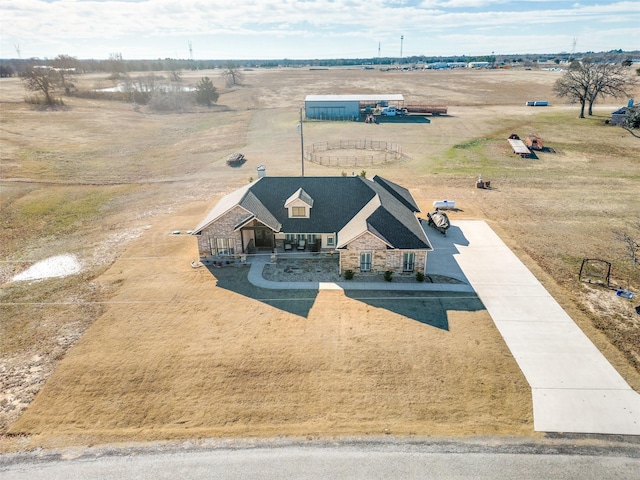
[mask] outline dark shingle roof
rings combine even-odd
[[[407,189],[376,175],[371,181],[358,176],[349,177],[264,177],[245,188],[237,203],[276,232],[316,234],[338,232],[358,214],[377,194],[380,206],[366,219],[366,230],[377,236],[395,248],[408,249],[431,249],[430,244],[415,214],[419,209],[413,198]],[[289,218],[285,202],[300,189],[305,201],[312,203],[309,218]],[[200,229],[215,220],[215,215],[211,215],[200,224]]]
[[[326,233],[339,231],[376,193],[366,186],[360,177],[264,177],[254,184],[250,190],[282,226],[281,231],[289,233]],[[284,205],[287,199],[300,188],[313,200],[313,206],[310,211],[310,218],[289,218],[287,210]]]
[[[409,191],[405,188],[397,184],[376,175],[372,180],[384,188],[390,193],[397,199],[403,203],[409,208],[415,212],[419,212],[420,210]]]
[[[265,206],[251,189],[242,199],[239,204],[246,209],[251,212],[263,223],[275,231],[280,231],[282,224],[274,216],[268,207]]]

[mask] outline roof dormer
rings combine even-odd
[[[310,218],[310,211],[313,206],[313,199],[300,187],[296,192],[287,199],[284,206],[288,209],[288,218]]]

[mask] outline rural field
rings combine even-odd
[[[299,111],[307,94],[402,93],[407,103],[448,105],[448,115],[430,118],[431,123],[304,122],[304,145],[335,140],[377,140],[398,143],[409,160],[393,164],[330,168],[305,162],[307,176],[380,175],[409,188],[425,213],[439,198],[457,201],[450,219],[485,219],[550,292],[635,390],[640,392],[640,319],[636,302],[616,297],[614,286],[640,290],[640,274],[632,269],[618,232],[632,232],[640,220],[640,138],[604,122],[626,99],[600,99],[591,118],[577,119],[578,107],[554,98],[551,88],[562,72],[535,70],[382,71],[351,69],[301,69],[245,70],[243,85],[227,89],[218,71],[184,72],[184,84],[193,84],[207,74],[222,93],[215,107],[164,115],[124,102],[64,97],[64,109],[41,111],[23,102],[26,92],[18,79],[0,79],[0,450],[184,438],[293,436],[310,438],[355,435],[478,436],[534,436],[530,388],[479,299],[452,293],[370,302],[380,291],[359,297],[342,292],[261,290],[248,284],[245,268],[193,269],[189,263],[198,256],[196,239],[183,233],[194,228],[220,197],[256,178],[258,165],[265,165],[268,175],[300,175]],[[63,277],[20,281],[11,280],[36,262],[61,255],[76,259],[79,271]],[[577,280],[583,257],[612,261],[611,289]],[[514,155],[505,139],[513,133],[540,135],[549,149],[528,160]],[[104,75],[80,76],[75,84],[86,90],[110,85]],[[236,169],[225,164],[228,155],[242,151],[248,162]],[[479,174],[492,183],[489,191],[474,188]],[[525,107],[526,100],[550,100],[550,107]]]

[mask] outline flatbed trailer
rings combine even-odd
[[[447,106],[425,105],[406,105],[405,108],[408,114],[417,114],[446,115],[447,113]]]
[[[513,134],[507,139],[513,150],[513,152],[521,156],[522,157],[530,155],[531,151],[529,149],[525,144],[516,134]]]

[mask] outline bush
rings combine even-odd
[[[29,104],[44,107],[60,107],[64,106],[64,101],[60,98],[52,98],[51,101],[53,103],[47,103],[46,98],[38,95],[29,96],[25,97],[25,102]]]
[[[352,280],[354,277],[354,271],[349,269],[344,271],[344,278],[347,280]]]
[[[186,92],[154,92],[151,97],[149,104],[149,109],[159,112],[183,112],[188,111],[191,104],[191,95]]]
[[[418,271],[415,276],[416,280],[416,281],[420,282],[424,282],[425,278],[425,277],[424,273]]]
[[[384,280],[391,283],[392,279],[393,272],[388,270],[384,272]]]

